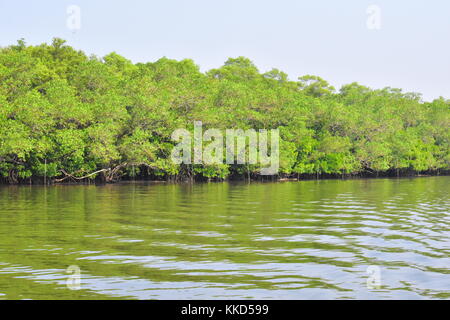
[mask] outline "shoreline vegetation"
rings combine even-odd
[[[337,90],[319,76],[308,75],[290,81],[287,74],[275,68],[262,74],[249,59],[242,57],[228,59],[222,67],[204,72],[190,59],[176,61],[164,57],[153,63],[134,63],[113,52],[102,58],[90,56],[67,45],[63,39],[54,38],[52,43],[29,47],[22,38],[16,45],[0,48],[0,183],[12,184],[27,183],[36,184],[114,182],[125,180],[198,181],[253,180],[265,181],[293,179],[443,175],[450,174],[450,100],[441,97],[431,102],[423,102],[419,93],[404,93],[399,89],[389,87],[375,90],[357,83],[346,84]],[[171,161],[171,150],[177,143],[171,140],[172,131],[181,128],[192,130],[194,121],[202,121],[204,128],[233,129],[280,129],[280,152],[279,173],[275,176],[261,176],[259,165],[218,164],[214,165],[178,165]]]
[[[387,173],[379,174],[378,176],[372,175],[347,175],[343,176],[331,175],[311,175],[289,176],[281,177],[276,175],[272,176],[260,175],[253,177],[249,180],[245,177],[229,177],[225,179],[212,179],[202,178],[178,180],[158,177],[143,177],[139,176],[133,177],[125,176],[118,180],[108,182],[104,179],[98,177],[94,179],[66,179],[61,182],[55,182],[55,180],[46,180],[33,178],[26,180],[22,180],[18,183],[0,183],[0,187],[41,186],[93,186],[140,184],[185,184],[189,185],[196,184],[221,183],[230,183],[234,184],[247,183],[272,183],[295,182],[338,180],[344,181],[361,180],[371,180],[384,179],[395,180],[427,178],[438,177],[450,177],[450,172],[441,173],[434,172],[429,174],[421,174],[411,173],[410,175],[404,174],[398,176]]]

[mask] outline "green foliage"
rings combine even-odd
[[[333,175],[390,172],[394,173],[405,172],[445,171],[450,169],[450,101],[440,98],[430,103],[421,101],[420,95],[391,88],[374,90],[356,83],[345,85],[337,92],[328,82],[317,76],[307,75],[291,82],[287,74],[275,68],[262,74],[247,57],[229,58],[222,67],[202,73],[194,62],[188,59],[180,61],[163,58],[153,63],[134,63],[114,52],[102,58],[89,57],[67,45],[64,40],[56,38],[51,45],[27,46],[23,38],[15,45],[0,49],[0,176],[13,183],[30,178],[61,178],[68,174],[74,179],[85,177],[96,178],[98,172],[106,172],[113,177],[155,176],[164,178],[191,177],[221,180],[231,176],[244,177],[257,176],[261,168],[256,165],[178,165],[171,162],[170,155],[175,142],[171,140],[171,133],[178,128],[192,129],[194,119],[202,121],[205,128],[280,129],[280,176],[303,174],[315,175],[326,174]]]

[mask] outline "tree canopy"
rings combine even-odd
[[[423,102],[417,93],[403,93],[400,89],[388,88],[374,90],[357,83],[345,85],[338,91],[319,76],[306,75],[292,82],[286,73],[276,69],[263,73],[246,57],[229,58],[222,67],[202,73],[194,62],[188,59],[179,61],[163,58],[155,62],[136,64],[114,52],[102,58],[90,56],[67,45],[64,40],[55,38],[51,45],[27,46],[22,38],[17,44],[0,49],[0,177],[11,183],[33,180],[73,181],[100,178],[110,181],[138,176],[162,179],[202,178],[225,179],[231,177],[257,177],[261,168],[255,165],[178,165],[171,161],[170,154],[175,142],[171,140],[171,133],[178,128],[192,129],[194,120],[201,120],[205,127],[225,129],[231,128],[280,129],[280,176],[388,174],[435,173],[448,171],[450,167],[450,101],[441,97],[431,102]]]

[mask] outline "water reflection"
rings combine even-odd
[[[0,187],[0,299],[102,299],[109,298],[158,299],[259,298],[263,299],[394,298],[450,298],[450,203],[448,195],[449,176],[410,179],[340,180],[239,184],[221,183],[186,185],[136,183],[104,186]],[[66,270],[71,264],[81,267],[81,290],[73,291],[66,287],[67,275]],[[379,266],[381,271],[381,289],[367,289],[367,266]]]

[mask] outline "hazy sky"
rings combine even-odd
[[[275,67],[288,73],[291,81],[304,74],[319,75],[338,88],[343,84],[356,81],[373,88],[389,86],[422,93],[426,101],[441,96],[450,98],[450,0],[393,0],[387,1],[337,0],[271,0],[166,0],[162,1],[60,0],[48,1],[0,0],[0,46],[11,45],[23,37],[29,45],[49,42],[56,36],[66,39],[69,44],[88,53],[101,56],[114,51],[136,62],[154,61],[163,56],[176,59],[191,58],[204,70],[221,66],[228,57],[245,56],[251,59],[262,72]],[[80,29],[68,29],[68,5],[77,5],[81,11]],[[369,5],[376,5],[380,10],[379,20],[375,13],[367,14]],[[380,29],[369,29],[366,22],[369,18],[372,26],[380,20]]]

